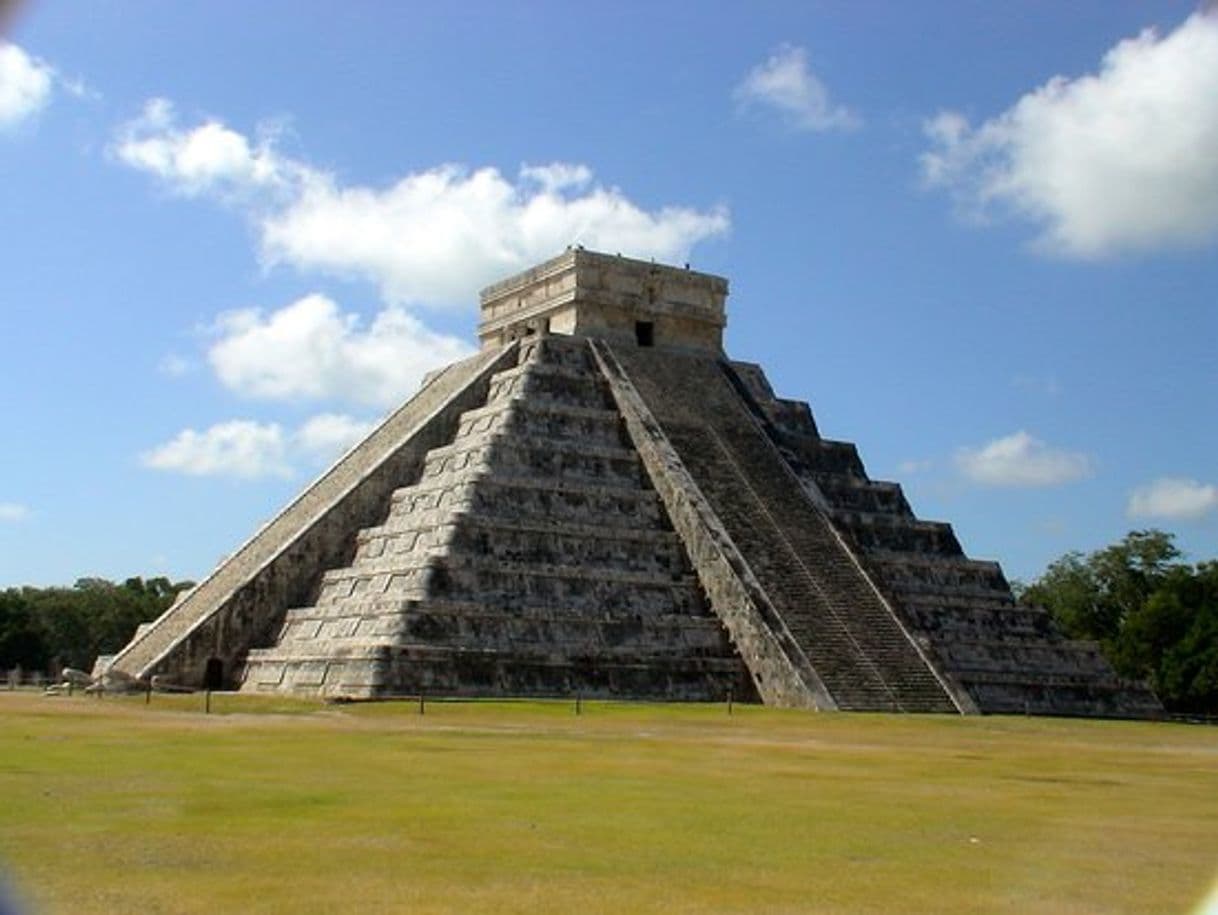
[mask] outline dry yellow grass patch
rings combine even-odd
[[[0,857],[22,896],[51,912],[621,912],[1188,912],[1207,893],[1218,866],[1218,729],[1161,724],[1028,719],[816,714],[743,707],[652,705],[586,703],[578,718],[569,702],[429,703],[422,717],[411,702],[338,707],[217,695],[207,717],[200,696],[92,700],[0,692]]]

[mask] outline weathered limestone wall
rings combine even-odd
[[[654,346],[689,349],[717,354],[721,349],[728,281],[720,277],[663,265],[576,249],[488,288],[482,292],[482,318],[478,333],[484,347],[493,347],[534,334],[557,333],[607,339],[632,344],[636,341],[639,321],[649,323]]]
[[[491,373],[514,357],[513,348],[479,354],[432,377],[425,387],[197,586],[114,657],[111,667],[137,677],[158,674],[186,685],[202,685],[209,660],[219,660],[224,684],[232,684],[248,648],[271,640],[286,608],[306,603],[322,569],[340,564],[351,551],[355,531],[383,516],[392,490],[415,477],[427,451],[451,439],[458,416],[466,409],[482,401]]]

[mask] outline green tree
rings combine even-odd
[[[1050,564],[1045,573],[1022,590],[1019,600],[1026,605],[1047,607],[1060,627],[1068,637],[1104,640],[1115,635],[1119,627],[1101,603],[1102,589],[1087,559],[1080,552],[1070,552]]]
[[[1183,711],[1213,713],[1218,712],[1218,562],[1212,561],[1198,565],[1190,581],[1181,584],[1186,593],[1181,597],[1173,595],[1169,598],[1161,591],[1156,593],[1149,602],[1151,610],[1157,606],[1161,597],[1173,606],[1173,621],[1180,635],[1165,645],[1156,665],[1155,682],[1163,696],[1168,698],[1173,706]]]
[[[6,589],[0,593],[0,670],[6,670],[19,666],[29,669],[42,669],[46,664],[48,656],[41,632],[22,592],[16,589]]]
[[[114,653],[129,641],[139,624],[154,619],[167,609],[180,591],[191,586],[189,582],[173,583],[162,577],[146,580],[133,576],[119,585],[100,578],[81,578],[71,587],[9,589],[0,593],[0,669],[19,665],[28,669],[42,669],[55,665],[88,669],[98,655]]]
[[[1066,636],[1096,640],[1119,675],[1148,681],[1169,709],[1218,712],[1218,562],[1205,562],[1194,567],[1182,562],[1171,534],[1156,530],[1132,531],[1119,542],[1088,555],[1071,552],[1052,563],[1041,577],[1022,589],[1018,599],[1025,604],[1045,606]]]

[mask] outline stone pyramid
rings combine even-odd
[[[721,349],[727,282],[706,274],[576,249],[483,291],[480,354],[433,374],[415,396],[108,663],[131,677],[161,676],[185,685],[360,699],[407,695],[612,697],[681,700],[753,699],[776,705],[848,710],[1154,716],[1162,709],[1144,686],[1118,680],[1093,643],[1065,640],[1044,610],[1018,606],[997,563],[967,559],[949,525],[916,519],[897,484],[869,480],[853,445],[821,438],[807,403],[776,398],[759,366],[727,360]]]

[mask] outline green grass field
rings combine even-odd
[[[411,703],[335,706],[224,695],[213,697],[213,715],[202,715],[203,697],[52,698],[0,692],[0,864],[33,912],[618,912],[1160,912],[1199,912],[1218,872],[1218,729],[1180,725],[1035,719],[816,714],[737,706],[731,718],[724,707],[585,703],[578,718],[570,702],[430,702],[423,717]]]

